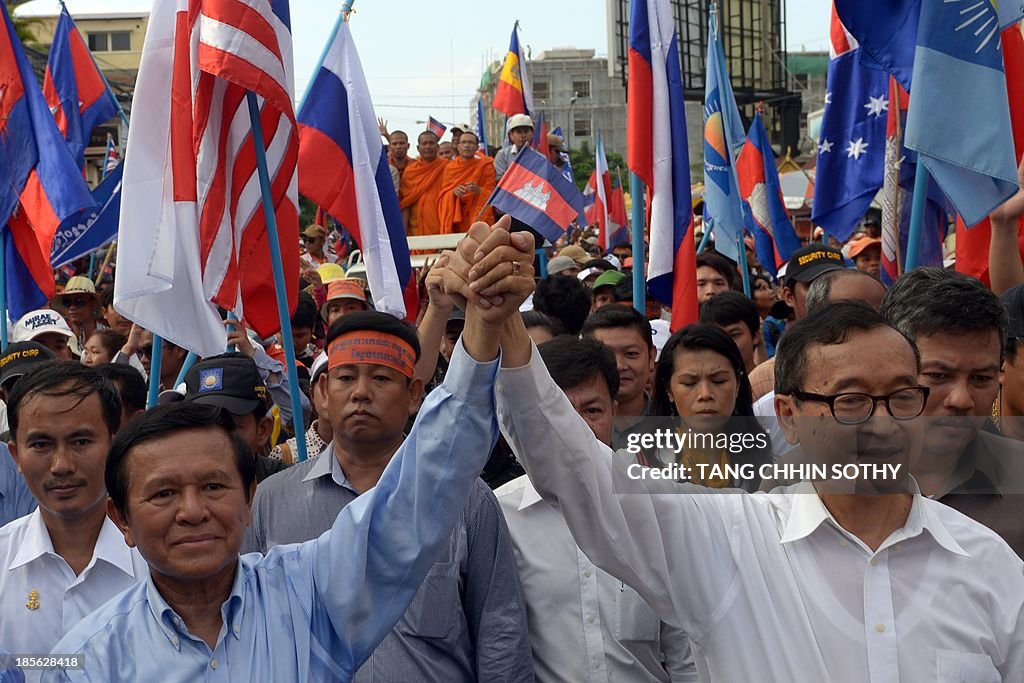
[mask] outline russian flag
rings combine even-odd
[[[628,62],[628,121],[627,156],[629,168],[648,186],[650,193],[650,256],[648,268],[648,287],[653,297],[672,308],[671,327],[673,331],[698,320],[696,289],[695,245],[693,237],[689,163],[680,61],[671,7],[668,0],[632,0]]]
[[[561,237],[574,219],[583,213],[583,197],[574,184],[563,176],[543,155],[529,147],[524,147],[506,171],[491,197],[491,205],[527,224],[553,243]]]
[[[533,102],[531,86],[525,67],[525,59],[519,42],[517,21],[514,26],[511,38],[509,50],[504,61],[498,84],[496,88],[492,103],[493,108],[504,113],[508,116],[522,113],[530,115],[533,109]]]
[[[440,139],[447,129],[442,123],[431,116],[428,116],[428,130],[436,135]]]
[[[4,257],[7,263],[6,284],[10,316],[14,319],[45,304],[56,293],[50,258],[54,235],[62,222],[83,210],[97,208],[85,181],[60,133],[19,41],[5,6],[0,6],[4,23],[0,32],[0,224],[6,223],[8,235]]]
[[[756,253],[759,261],[774,277],[777,273],[777,268],[790,259],[791,254],[801,247],[801,242],[794,229],[784,204],[774,154],[769,143],[759,110],[752,121],[746,141],[737,161],[737,173],[741,197],[750,209],[744,213],[747,231],[754,236]]]
[[[315,74],[298,115],[299,133],[299,191],[323,208],[350,232],[361,250],[375,307],[398,317],[415,316],[418,297],[413,279],[408,245],[400,208],[361,63],[347,22],[341,21],[332,39],[319,72]]]
[[[84,166],[84,151],[88,144],[92,130],[98,125],[114,117],[118,111],[117,103],[106,84],[67,9],[63,7],[57,23],[44,80],[43,93],[60,130],[80,168]]]

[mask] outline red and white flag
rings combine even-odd
[[[135,93],[122,193],[115,308],[125,316],[170,341],[202,355],[221,353],[227,337],[217,307],[233,310],[263,338],[280,330],[268,241],[246,92],[253,91],[258,97],[290,309],[296,305],[299,267],[298,246],[297,138],[295,117],[291,32],[287,0],[156,0],[151,14]]]

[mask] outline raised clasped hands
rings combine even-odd
[[[444,289],[456,304],[469,314],[475,314],[487,325],[500,325],[518,312],[519,307],[534,290],[534,237],[526,232],[509,233],[511,219],[506,215],[493,226],[480,222],[474,223],[455,251],[445,252],[447,265],[444,269],[443,282]]]

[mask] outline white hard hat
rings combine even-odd
[[[519,127],[525,127],[534,128],[534,124],[532,118],[525,114],[516,114],[509,118],[506,125],[506,134],[512,130]]]

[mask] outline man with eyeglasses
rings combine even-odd
[[[927,424],[921,456],[910,470],[920,486],[922,493],[954,508],[997,532],[1023,558],[1024,552],[1024,507],[1019,494],[1024,493],[1024,443],[999,436],[989,418],[999,391],[1007,317],[1001,301],[978,279],[939,268],[919,268],[902,276],[887,293],[881,307],[882,316],[916,343],[921,355],[920,383],[931,389],[924,413]]]
[[[160,370],[160,386],[162,390],[175,388],[175,383],[188,352],[164,338],[162,346],[162,354]],[[148,376],[150,372],[153,353],[154,336],[151,331],[143,330],[140,337],[140,343],[135,351]]]
[[[89,338],[101,327],[98,323],[96,317],[98,297],[94,284],[88,277],[76,276],[69,279],[62,293],[53,299],[54,306],[63,312],[64,316],[75,334],[80,348],[84,347]]]
[[[926,391],[918,390],[919,358],[913,343],[867,305],[850,302],[824,308],[789,328],[777,354],[777,410],[788,438],[819,462],[899,465],[900,478],[845,482],[846,493],[810,480],[768,495],[682,495],[709,491],[696,486],[630,476],[625,461],[600,442],[553,382],[519,321],[509,321],[502,336],[502,369],[495,389],[501,430],[543,498],[560,509],[577,543],[592,562],[637,590],[665,621],[683,627],[706,662],[711,681],[893,681],[931,683],[937,680],[1024,681],[1024,565],[1000,537],[954,510],[916,493],[904,467],[921,448],[925,424],[911,414],[924,409]],[[476,275],[514,251],[505,235],[493,234],[480,246],[485,255],[471,268]],[[492,277],[467,275],[484,297]],[[796,392],[826,396],[826,401],[799,399]],[[869,395],[869,402],[837,397],[853,393]]]

